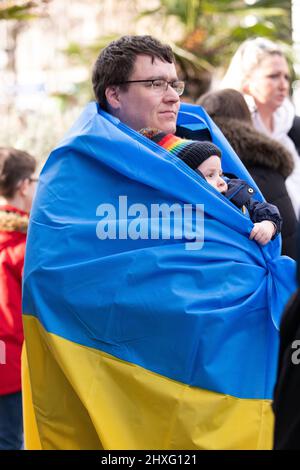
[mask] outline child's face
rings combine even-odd
[[[201,171],[207,182],[216,189],[219,193],[224,193],[228,190],[227,184],[222,177],[221,159],[216,155],[212,155],[202,163],[196,168]]]

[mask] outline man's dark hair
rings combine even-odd
[[[153,62],[156,58],[169,63],[175,63],[174,55],[170,46],[166,45],[149,35],[143,36],[124,36],[115,41],[111,42],[99,55],[93,68],[92,81],[94,93],[97,101],[103,109],[107,110],[107,106],[105,94],[107,86],[115,85],[128,80],[133,70],[137,55],[147,55],[151,57]],[[126,91],[126,84],[123,86]]]
[[[32,156],[26,152],[12,148],[0,147],[0,196],[7,198],[12,198],[15,194],[19,182],[31,177],[35,170],[36,166],[36,161],[33,156]]]

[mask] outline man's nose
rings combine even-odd
[[[164,99],[167,101],[171,101],[176,102],[180,99],[178,94],[173,87],[169,84],[168,85],[167,89],[164,94]]]

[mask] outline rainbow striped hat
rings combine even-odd
[[[214,143],[207,141],[196,141],[179,138],[173,134],[167,134],[157,129],[145,128],[139,131],[143,135],[147,137],[170,152],[175,155],[187,164],[191,169],[196,170],[199,165],[212,155],[216,155],[221,159],[221,151]]]

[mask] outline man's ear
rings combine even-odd
[[[111,85],[113,86],[108,86],[105,91],[105,94],[108,105],[112,108],[116,110],[117,109],[119,109],[120,105],[120,90],[119,86],[115,85]]]
[[[27,195],[30,183],[30,180],[28,179],[24,179],[20,184],[18,189],[19,193],[21,196],[25,196]]]

